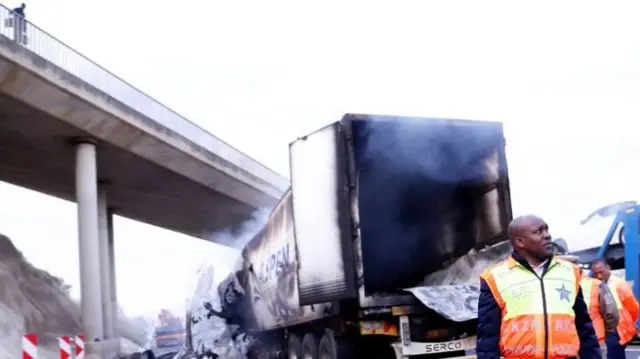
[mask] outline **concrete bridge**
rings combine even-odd
[[[82,305],[87,337],[107,339],[114,336],[115,305],[115,282],[113,267],[113,236],[111,216],[115,214],[212,241],[219,230],[234,231],[258,209],[271,207],[289,185],[287,180],[194,124],[62,43],[37,27],[14,15],[8,8],[0,6],[0,180],[77,202],[80,249]]]

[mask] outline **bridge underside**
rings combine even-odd
[[[235,230],[254,212],[254,208],[204,186],[124,150],[106,143],[98,143],[97,150],[98,179],[107,183],[109,207],[113,207],[116,214],[143,222],[208,240],[210,234],[223,229]],[[0,92],[0,180],[75,202],[75,161],[76,151],[72,140],[88,134]]]

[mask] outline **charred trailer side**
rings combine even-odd
[[[242,252],[242,258],[235,270],[219,287],[219,294],[222,299],[225,318],[229,324],[236,325],[256,339],[251,351],[252,357],[271,358],[287,355],[299,357],[307,356],[316,357],[316,349],[310,355],[308,351],[318,347],[322,331],[326,328],[332,327],[333,319],[338,318],[340,303],[336,301],[304,305],[299,301],[298,274],[297,270],[300,265],[294,233],[294,220],[292,208],[292,193],[290,189],[285,193],[269,216],[266,224],[260,231],[245,247]]]
[[[491,251],[506,255],[505,246],[500,244],[506,239],[506,228],[512,216],[503,126],[495,122],[360,115],[346,115],[342,120],[297,140],[290,145],[290,157],[292,190],[291,197],[297,272],[298,300],[300,306],[330,305],[335,316],[325,316],[302,327],[288,327],[290,341],[299,342],[310,336],[309,343],[320,343],[316,348],[323,357],[335,358],[380,355],[393,344],[393,354],[399,357],[422,355],[430,357],[451,357],[469,355],[475,347],[475,331],[474,312],[460,317],[455,306],[435,306],[424,298],[436,292],[464,293],[467,310],[477,302],[477,276],[450,280],[440,274],[462,257],[495,244]]]

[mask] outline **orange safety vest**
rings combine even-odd
[[[502,312],[501,332],[499,345],[501,356],[507,359],[536,359],[540,358],[557,359],[577,356],[579,349],[579,338],[575,324],[575,314],[573,308],[579,287],[581,274],[580,270],[576,265],[564,260],[552,258],[542,279],[511,257],[509,259],[490,268],[480,276],[486,282]]]
[[[623,286],[627,286],[629,285],[624,279],[611,275],[608,284],[615,300],[620,317],[617,329],[618,334],[620,338],[620,344],[624,345],[636,336],[636,326],[628,310],[624,307],[619,294],[619,290],[623,290],[628,288],[620,288]]]
[[[581,285],[583,296],[587,305],[589,314],[591,318],[596,335],[601,344],[605,342],[605,327],[603,318],[600,311],[600,289],[601,281],[597,279],[586,276],[582,276]]]

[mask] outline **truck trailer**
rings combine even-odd
[[[219,287],[225,319],[255,338],[257,344],[248,356],[323,359],[386,358],[424,356],[431,358],[466,357],[475,355],[476,310],[479,291],[477,274],[461,282],[450,281],[447,269],[466,255],[505,244],[507,226],[512,217],[508,172],[502,123],[497,122],[348,114],[339,121],[298,139],[290,144],[290,164],[291,186],[273,210],[265,226],[245,247],[234,271]]]

